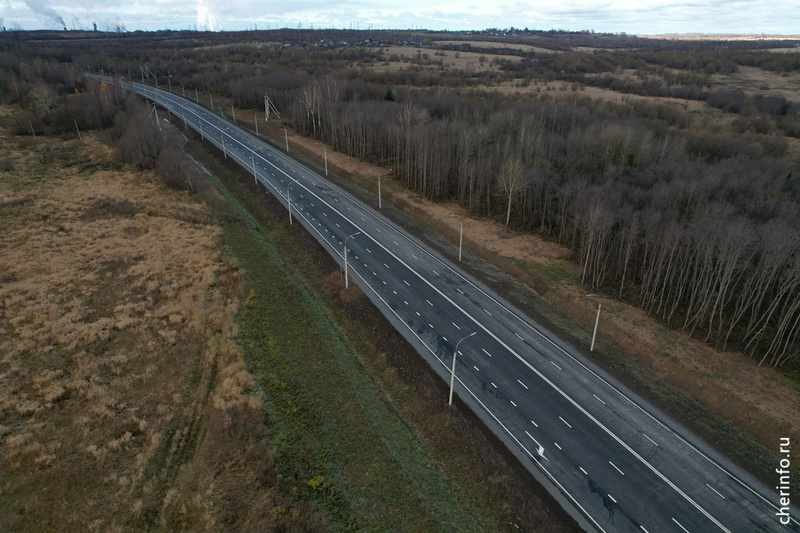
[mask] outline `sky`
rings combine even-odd
[[[436,2],[425,0],[384,1],[376,0],[195,0],[0,0],[0,25],[8,29],[91,29],[94,22],[100,30],[154,31],[166,29],[233,30],[292,28],[479,30],[489,28],[515,28],[577,30],[644,35],[675,33],[800,34],[800,0],[523,0],[440,0]]]

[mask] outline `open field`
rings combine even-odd
[[[0,178],[0,217],[4,230],[0,239],[2,326],[0,330],[0,457],[1,485],[0,528],[6,531],[100,531],[169,527],[173,511],[194,501],[198,529],[217,530],[223,514],[229,512],[220,493],[233,484],[256,500],[267,503],[272,497],[253,493],[259,462],[237,466],[249,453],[269,457],[260,435],[230,434],[230,424],[248,424],[248,418],[260,419],[260,396],[254,392],[235,340],[237,328],[234,321],[242,292],[239,271],[225,258],[221,233],[209,211],[180,193],[166,189],[151,173],[132,172],[114,160],[109,149],[88,134],[83,141],[39,138],[35,146],[28,138],[15,138],[2,129],[2,158],[6,163]],[[215,486],[177,491],[186,481],[215,477]]]

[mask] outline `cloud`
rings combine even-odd
[[[33,11],[48,18],[53,22],[57,23],[61,28],[66,27],[64,20],[55,10],[49,7],[45,6],[43,0],[25,0],[25,4]]]

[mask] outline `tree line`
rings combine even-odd
[[[397,103],[379,97],[351,99],[347,80],[328,76],[314,79],[297,92],[293,107],[293,126],[303,134],[325,141],[341,152],[390,167],[394,176],[410,188],[434,200],[456,200],[472,213],[494,217],[510,227],[535,231],[569,246],[581,268],[581,282],[642,306],[647,312],[722,349],[736,347],[773,366],[800,360],[800,182],[787,162],[754,152],[747,157],[735,149],[723,157],[697,156],[704,139],[672,130],[653,131],[643,119],[611,119],[593,114],[583,108],[552,103],[472,101],[446,93],[401,93]]]

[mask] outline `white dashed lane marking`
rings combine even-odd
[[[615,469],[622,475],[624,476],[625,475],[623,471],[618,468],[613,462],[609,461],[609,464]]]
[[[606,403],[601,399],[597,396],[593,394],[593,397],[596,399],[604,405],[606,405]]]
[[[562,370],[561,369],[555,362],[551,361],[550,361],[552,365],[554,365],[558,370]]]
[[[708,484],[706,482],[706,486],[723,499],[725,499],[725,497],[720,493]]]
[[[489,352],[484,349],[481,350],[487,355],[487,356],[492,357],[492,356]]]
[[[572,427],[569,423],[560,416],[559,415],[559,419],[566,425],[571,429]]]
[[[518,379],[518,381],[520,384],[521,385],[527,390],[528,390],[528,388],[523,382]]]

